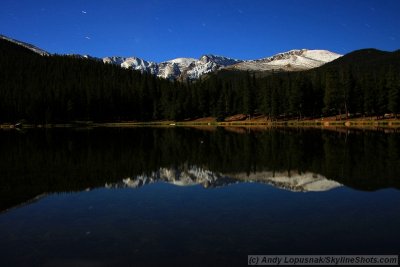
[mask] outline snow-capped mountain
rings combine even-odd
[[[300,50],[291,50],[287,52],[277,54],[273,56],[261,59],[255,60],[245,61],[241,63],[234,65],[228,68],[240,70],[263,71],[293,71],[306,70],[318,67],[324,64],[343,56],[326,50],[312,50],[302,49]]]
[[[115,57],[105,57],[102,62],[116,64],[126,68],[130,68],[144,72],[148,72],[163,78],[172,79],[197,79],[203,75],[212,72],[222,69],[228,69],[256,71],[297,71],[315,68],[341,57],[341,55],[325,50],[312,50],[303,49],[299,50],[293,50],[275,55],[270,57],[254,60],[241,60],[233,59],[221,56],[209,55],[204,55],[198,59],[190,58],[179,58],[159,63],[149,62],[135,57],[131,58]]]
[[[190,68],[194,66],[194,65],[197,60],[193,58],[177,58],[172,60],[160,63],[159,62],[159,67],[158,76],[161,77],[168,79],[173,79],[181,76],[185,74]]]
[[[205,55],[195,62],[194,66],[187,71],[187,77],[191,79],[197,79],[201,76],[207,73],[213,72],[226,67],[243,62],[244,61],[225,57],[222,56],[210,55]]]
[[[206,188],[210,187],[213,188],[241,182],[255,182],[268,184],[278,188],[296,192],[314,192],[327,191],[342,186],[337,182],[320,175],[312,173],[303,173],[293,172],[291,175],[286,172],[277,172],[265,171],[248,174],[244,173],[226,174],[218,173],[194,166],[189,168],[179,168],[175,169],[165,168],[161,168],[153,173],[140,175],[133,178],[129,177],[124,179],[118,183],[104,185],[107,188],[119,188],[124,187],[137,188],[149,184],[157,182],[165,182],[176,185],[181,186],[201,185]]]
[[[228,66],[242,62],[242,61],[221,56],[211,55],[205,55],[199,58],[201,59],[187,58],[179,58],[159,63],[152,62],[137,58],[138,57],[130,57],[126,58],[122,57],[109,57],[103,58],[103,63],[109,63],[118,65],[125,68],[129,68],[157,75],[159,77],[170,79],[182,79],[186,78],[193,79],[197,79],[204,74],[212,72]]]
[[[107,57],[103,58],[103,62],[106,63],[114,64],[119,65],[124,68],[130,68],[132,69],[157,75],[158,73],[158,64],[153,62],[148,61],[135,57],[119,57],[115,56],[113,57]]]
[[[128,68],[152,74],[167,79],[190,79],[192,80],[200,78],[202,75],[222,69],[229,69],[249,71],[295,71],[312,69],[341,57],[341,55],[325,50],[312,50],[303,49],[299,50],[292,50],[269,57],[253,60],[242,60],[234,59],[222,56],[210,55],[202,55],[199,59],[191,58],[178,58],[159,63],[149,61],[136,57],[121,57],[117,56],[101,58],[97,58],[86,55],[69,55],[76,57],[102,61],[105,63],[118,65],[124,68]],[[7,40],[27,48],[41,55],[49,55],[51,54],[33,45],[0,35],[0,38]]]
[[[16,40],[0,34],[0,39],[3,39],[14,43],[24,47],[34,52],[43,56],[47,56],[51,54],[33,45],[20,41]]]

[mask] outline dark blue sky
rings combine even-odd
[[[306,0],[301,1],[287,0],[237,0],[223,1],[219,0],[205,1],[146,0],[141,1],[117,0],[67,0],[0,0],[0,34],[34,44],[52,53],[71,53],[88,54],[99,57],[116,55],[125,56],[136,56],[157,62],[178,57],[198,57],[209,53],[244,59],[256,59],[292,49],[308,48],[313,49],[325,49],[344,54],[357,49],[370,47],[392,51],[400,48],[400,0],[342,0],[338,1]]]

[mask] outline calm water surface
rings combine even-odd
[[[206,130],[177,128],[139,128],[135,129],[61,129],[0,132],[0,266],[89,266],[206,265],[247,266],[247,254],[398,254],[400,250],[400,134],[376,132],[345,132],[289,129],[251,130],[238,128]]]

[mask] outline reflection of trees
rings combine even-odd
[[[125,177],[134,177],[139,174],[150,173],[162,167],[171,168],[186,165],[196,165],[215,172],[228,173],[267,171],[286,172],[290,175],[290,171],[309,172],[317,173],[351,187],[363,190],[375,190],[380,188],[393,187],[399,188],[400,174],[400,135],[375,132],[358,132],[347,135],[317,130],[277,129],[239,134],[226,131],[221,128],[211,132],[180,128],[159,129],[155,128],[141,128],[137,129],[107,129],[85,130],[59,129],[47,130],[30,130],[23,134],[10,131],[0,132],[0,149],[1,209],[46,192],[81,190],[88,187],[102,186],[107,182],[116,182]]]

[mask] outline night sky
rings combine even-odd
[[[318,1],[310,0],[297,1],[291,0],[269,1],[265,0],[223,1],[219,0],[203,1],[148,0],[144,1],[112,0],[69,1],[39,0],[0,0],[0,34],[33,44],[52,53],[67,54],[73,53],[86,54],[98,57],[113,56],[136,56],[144,59],[158,62],[180,57],[192,57],[197,58],[204,54],[213,54],[242,59],[256,59],[293,49],[324,49],[343,54],[362,48],[374,48],[390,51],[400,49],[400,0],[364,0]]]

